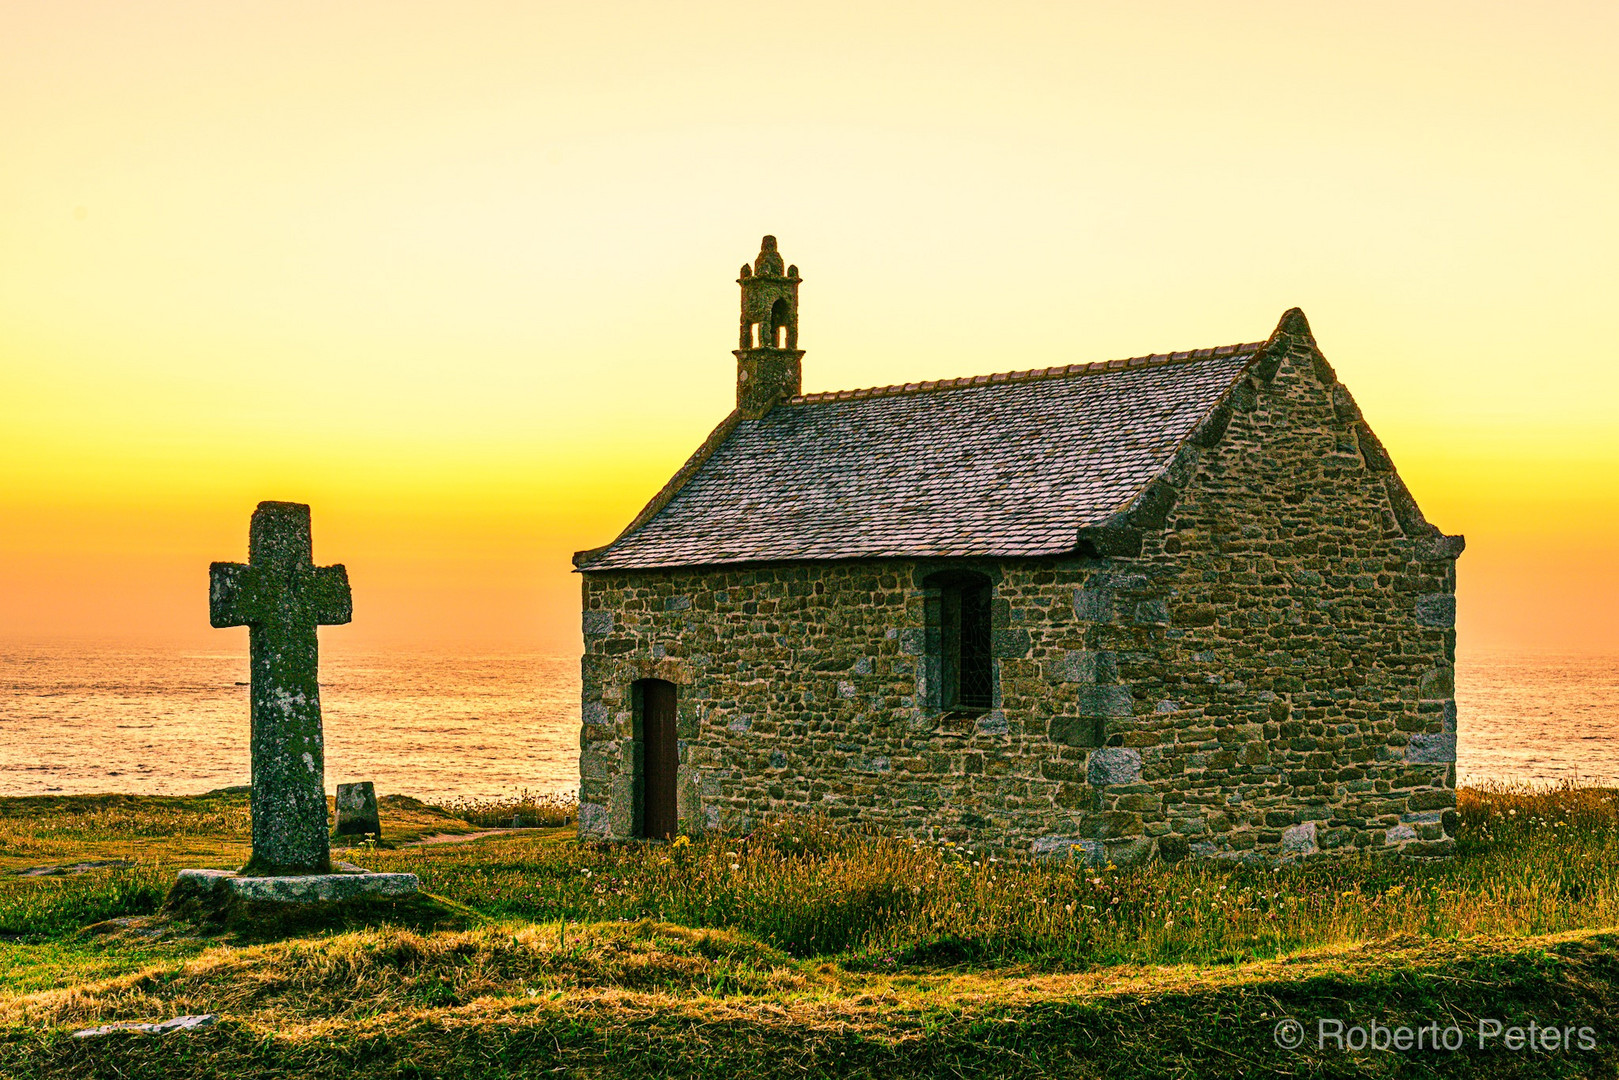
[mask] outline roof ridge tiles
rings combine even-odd
[[[785,399],[783,403],[789,405],[856,400],[906,395],[979,386],[1014,384],[1091,374],[1193,363],[1203,360],[1245,355],[1258,352],[1267,342],[1260,341],[1108,360],[1011,371],[842,390],[812,392]]]

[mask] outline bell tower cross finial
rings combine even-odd
[[[737,408],[746,416],[756,418],[764,415],[780,398],[796,396],[801,392],[801,359],[804,351],[797,348],[798,326],[798,291],[801,280],[796,266],[785,266],[774,236],[767,235],[762,239],[760,252],[752,266],[743,265],[737,282],[741,287],[741,310],[739,346],[735,353],[738,360]]]

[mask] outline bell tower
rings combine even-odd
[[[752,267],[743,264],[738,282],[741,287],[741,310],[739,348],[734,353],[738,360],[737,389],[737,409],[747,418],[760,418],[780,399],[801,393],[801,359],[804,351],[797,348],[799,271],[795,265],[784,268],[774,235],[762,238],[761,249]]]

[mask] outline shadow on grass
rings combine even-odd
[[[245,945],[387,927],[424,933],[467,930],[493,921],[461,903],[428,893],[418,893],[407,897],[391,898],[364,896],[325,902],[291,902],[235,901],[220,905],[203,904],[195,895],[172,897],[156,915],[109,919],[86,926],[73,936],[81,939],[116,938],[155,940],[170,938],[211,938],[222,944]]]

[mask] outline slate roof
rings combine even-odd
[[[908,385],[804,395],[781,402],[761,419],[729,418],[648,509],[652,515],[598,552],[581,553],[580,568],[594,571],[750,562],[847,559],[869,557],[1034,556],[1074,551],[1081,528],[1098,526],[1130,504],[1227,392],[1265,343],[1253,343],[1189,352]]]

